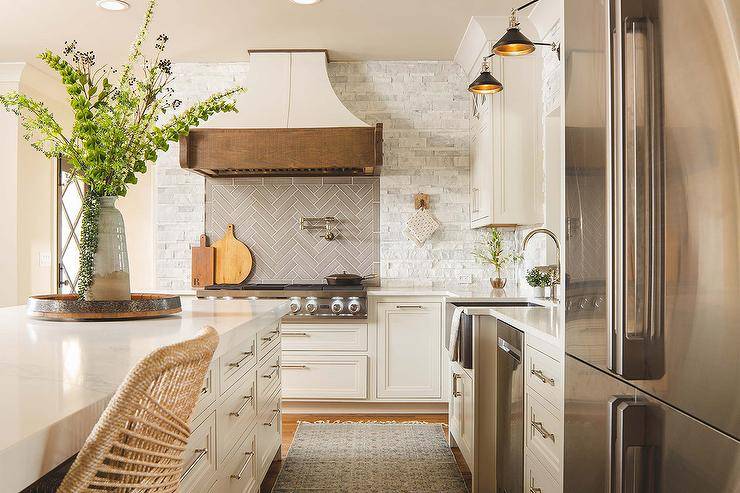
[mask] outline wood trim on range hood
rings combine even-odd
[[[382,122],[373,127],[278,128],[264,128],[194,129],[186,136],[180,138],[180,166],[207,177],[299,176],[331,176],[354,175],[366,176],[379,175],[383,161],[382,146]]]

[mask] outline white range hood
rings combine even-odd
[[[383,163],[383,127],[381,122],[371,126],[356,117],[343,105],[332,88],[327,72],[327,57],[325,51],[251,51],[248,76],[244,84],[248,90],[237,98],[238,113],[215,114],[206,124],[194,129],[180,139],[180,167],[208,177],[301,176],[378,176]]]
[[[250,61],[247,79],[244,85],[248,90],[237,98],[238,113],[230,113],[215,115],[202,127],[213,128],[315,128],[338,127],[369,127],[366,123],[356,117],[343,105],[332,88],[327,72],[327,56],[325,51],[250,51]]]

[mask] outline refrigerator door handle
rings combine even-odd
[[[623,12],[622,0],[612,0],[608,9],[610,73],[609,120],[611,169],[610,178],[610,218],[609,259],[610,269],[609,294],[610,306],[609,369],[627,379],[648,379],[662,376],[662,281],[662,171],[660,154],[661,144],[660,85],[657,81],[656,57],[659,52],[653,22],[646,12]]]
[[[652,493],[656,490],[655,486],[656,482],[654,476],[656,469],[653,464],[654,448],[649,442],[648,435],[648,407],[647,403],[635,400],[633,396],[616,396],[609,401],[610,435],[610,488],[609,493]]]

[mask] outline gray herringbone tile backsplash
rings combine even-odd
[[[379,273],[379,177],[353,177],[255,178],[227,180],[206,180],[206,232],[211,242],[221,238],[228,224],[235,224],[235,236],[250,248],[255,262],[249,282],[269,283],[274,282],[322,282],[325,275],[344,271],[361,274]],[[325,241],[320,230],[299,230],[299,221],[302,216],[307,217],[334,216],[340,221],[335,230],[336,240]]]

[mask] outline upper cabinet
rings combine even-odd
[[[477,97],[479,103],[473,106],[470,133],[470,199],[471,227],[529,225],[543,222],[544,195],[542,189],[541,116],[541,57],[535,56],[512,58],[493,57],[490,61],[492,74],[503,84],[504,90],[496,94]],[[479,74],[474,72],[473,78]]]

